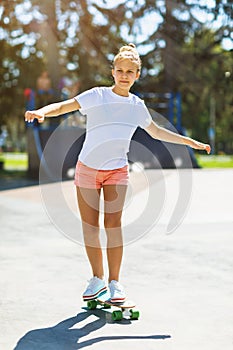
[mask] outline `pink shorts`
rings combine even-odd
[[[128,165],[118,169],[108,170],[100,170],[88,167],[82,163],[83,162],[78,161],[76,167],[75,176],[75,180],[74,182],[76,186],[84,188],[99,189],[106,185],[128,185],[129,174],[128,171]]]

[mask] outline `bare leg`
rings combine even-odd
[[[104,193],[104,223],[107,236],[107,255],[109,270],[109,282],[113,280],[119,281],[120,268],[122,260],[123,252],[123,244],[121,222],[122,212],[124,204],[127,186],[123,185],[107,185],[103,187]]]
[[[92,268],[93,276],[95,276],[102,279],[104,275],[102,251],[99,238],[99,213],[100,189],[91,189],[81,188],[77,187],[77,196],[80,214],[81,215],[85,246],[88,258]]]

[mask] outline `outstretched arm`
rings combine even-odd
[[[187,137],[177,134],[159,126],[154,122],[152,121],[150,125],[145,129],[150,136],[156,139],[167,142],[186,145],[198,150],[204,150],[209,154],[211,150],[211,149],[210,145],[197,141],[191,138]]]
[[[25,121],[29,122],[33,122],[34,119],[38,119],[38,122],[42,123],[43,122],[45,117],[52,117],[71,112],[80,109],[81,107],[77,101],[73,98],[68,100],[56,103],[50,104],[37,110],[31,111],[26,111],[25,114]]]

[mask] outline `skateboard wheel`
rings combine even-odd
[[[104,304],[103,307],[105,309],[110,309],[111,307],[112,306],[108,304]]]
[[[123,316],[123,315],[122,311],[113,311],[112,316],[112,320],[114,321],[118,321],[122,320]]]
[[[87,302],[87,307],[89,310],[93,310],[96,309],[97,305],[97,301],[95,300],[91,300]]]
[[[133,320],[135,320],[139,319],[140,313],[139,311],[134,310],[130,310],[131,316],[129,317]]]

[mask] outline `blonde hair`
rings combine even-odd
[[[135,45],[133,43],[129,43],[129,44],[123,46],[119,49],[118,53],[114,58],[113,63],[113,67],[114,67],[117,61],[121,60],[128,59],[137,66],[137,70],[140,71],[141,69],[141,60]]]

